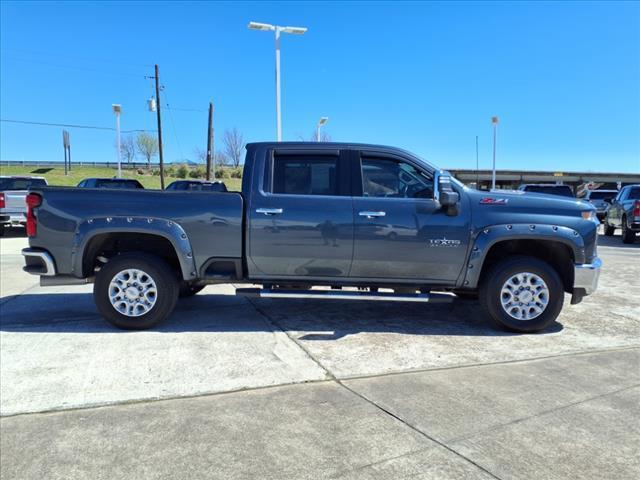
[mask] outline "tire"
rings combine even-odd
[[[605,216],[604,225],[604,232],[605,236],[613,236],[615,232],[615,227],[610,225],[609,224],[607,219]]]
[[[626,217],[622,217],[622,239],[623,243],[627,244],[631,244],[634,243],[635,239],[635,232],[627,227],[627,221]]]
[[[202,290],[206,286],[197,286],[191,285],[186,282],[181,282],[179,288],[179,298],[186,298],[194,296]]]
[[[177,301],[179,290],[179,283],[174,272],[165,261],[154,255],[138,252],[122,254],[114,258],[101,268],[96,277],[94,288],[94,300],[99,311],[106,320],[118,328],[130,330],[141,330],[150,328],[166,319],[173,311]],[[140,290],[144,284],[149,292],[143,297],[129,301],[136,293],[136,284]],[[119,308],[129,311],[133,314],[126,314],[116,309],[110,298],[112,292],[117,295]],[[127,288],[118,291],[120,285],[131,285]],[[127,269],[138,273],[125,273]],[[120,273],[120,279],[116,278]]]
[[[479,289],[479,299],[482,307],[492,324],[499,328],[514,332],[525,333],[531,333],[541,331],[553,322],[558,316],[562,308],[564,299],[564,289],[562,281],[557,272],[548,264],[533,257],[523,256],[513,256],[505,259],[493,266],[489,272],[485,275]],[[524,277],[532,280],[536,277],[546,284],[546,294],[541,283],[529,283],[529,281],[522,283],[523,288],[530,285],[528,291],[533,293],[540,286],[540,295],[544,294],[546,301],[546,306],[535,318],[527,319],[518,319],[508,313],[503,306],[503,289],[509,280],[520,274],[530,274]],[[543,301],[543,297],[535,298],[524,290],[523,294],[516,291],[516,295],[506,294],[508,299],[516,299],[518,294],[527,296],[530,300],[530,309],[526,306],[520,307],[521,303],[515,302],[513,309],[516,313],[525,310],[529,312],[541,305],[537,300]]]

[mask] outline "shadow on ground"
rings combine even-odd
[[[3,227],[4,229],[3,234],[0,238],[25,238],[27,237],[26,233],[26,229],[23,227]]]
[[[598,246],[605,247],[614,247],[628,249],[640,249],[640,237],[637,237],[635,242],[632,244],[626,244],[622,242],[622,238],[620,234],[617,234],[613,236],[606,236],[602,234],[598,234]]]
[[[150,330],[162,333],[191,332],[218,332],[285,331],[308,332],[297,338],[304,340],[333,340],[361,332],[411,334],[415,335],[508,336],[515,334],[493,328],[485,318],[477,301],[458,299],[450,304],[437,304],[429,305],[410,303],[384,302],[304,300],[293,299],[283,300],[268,299],[248,301],[239,297],[203,293],[194,297],[180,300],[175,311],[167,321]],[[0,331],[7,332],[96,333],[113,333],[122,332],[105,322],[97,312],[90,293],[67,294],[31,294],[3,298]],[[561,324],[555,323],[542,333],[555,333],[563,329]]]

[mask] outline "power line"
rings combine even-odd
[[[185,158],[182,150],[180,142],[178,138],[177,131],[174,120],[173,116],[172,111],[169,107],[168,101],[168,97],[165,88],[163,88],[164,95],[167,100],[166,107],[169,111],[169,114],[175,139],[179,149],[181,158],[183,159]]]
[[[84,125],[71,124],[51,123],[45,122],[27,121],[7,119],[0,119],[0,123],[1,122],[32,125],[49,126],[63,127],[72,128],[77,128],[99,130],[115,131],[116,129],[112,127],[107,127]],[[136,129],[132,130],[121,130],[122,133],[152,132],[156,132],[156,130]]]

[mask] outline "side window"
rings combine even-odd
[[[431,177],[407,163],[393,160],[368,157],[363,157],[361,161],[363,189],[363,196],[370,197],[413,198],[433,198],[433,181]]]
[[[272,193],[279,194],[320,195],[339,195],[337,172],[338,168],[338,157],[322,155],[279,155],[275,154],[273,162],[273,186]]]

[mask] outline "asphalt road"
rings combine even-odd
[[[167,323],[147,332],[121,332],[109,326],[97,315],[89,286],[40,288],[33,277],[22,273],[19,251],[27,240],[16,237],[0,239],[0,478],[296,478],[499,478],[503,479],[638,478],[640,471],[640,245],[623,245],[619,237],[601,237],[599,252],[605,263],[598,292],[575,307],[567,303],[557,323],[539,335],[516,335],[490,329],[474,301],[462,301],[449,305],[267,300],[251,301],[233,296],[233,286],[208,287],[193,299],[183,300]]]

